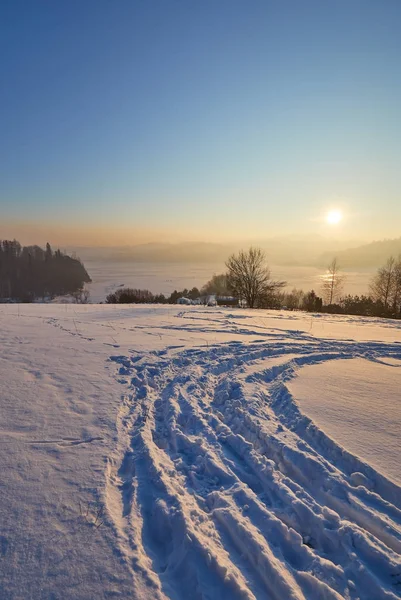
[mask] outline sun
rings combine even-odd
[[[343,216],[340,210],[332,210],[327,213],[327,214],[325,219],[328,224],[332,225],[336,225],[341,221]]]

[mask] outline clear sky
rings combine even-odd
[[[166,239],[217,239],[260,237],[290,233],[313,233],[369,239],[401,236],[401,0],[1,0],[0,5],[0,237],[13,235],[43,244],[44,238],[63,243],[130,243]],[[341,222],[328,224],[322,217],[331,209],[342,210]]]

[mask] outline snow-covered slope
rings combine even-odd
[[[0,310],[0,599],[112,598],[170,599],[323,599],[340,598],[376,600],[401,597],[401,490],[386,464],[385,444],[390,404],[398,421],[401,411],[397,393],[401,383],[401,331],[399,322],[261,311],[237,311],[208,308],[84,306],[31,306],[1,305]],[[323,407],[339,399],[339,418],[311,420],[311,408],[302,411],[308,398],[305,372],[351,364],[365,364],[371,386],[364,386],[362,395],[341,366],[328,387],[322,375],[311,392],[316,406],[319,386]],[[358,449],[332,433],[340,421],[345,402]],[[378,432],[365,455],[362,441],[370,411]],[[391,383],[377,366],[384,363],[391,368]],[[389,453],[389,464],[395,465],[396,442]],[[383,462],[372,465],[376,446]],[[380,387],[384,399],[380,418]]]
[[[372,359],[358,358],[323,362],[306,366],[297,372],[297,376],[288,386],[303,412],[309,416],[316,424],[340,444],[356,455],[362,457],[379,471],[401,486],[401,380],[401,361],[387,356]]]

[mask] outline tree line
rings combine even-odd
[[[336,259],[332,260],[322,278],[320,295],[313,290],[306,292],[295,288],[290,291],[284,291],[287,282],[273,279],[265,254],[260,248],[252,248],[230,255],[226,262],[226,272],[215,275],[201,288],[174,290],[170,295],[154,294],[148,290],[128,288],[121,288],[107,296],[106,303],[176,303],[179,298],[204,301],[212,295],[222,298],[235,297],[242,304],[250,308],[262,308],[299,310],[396,318],[401,318],[401,254],[398,258],[390,257],[371,279],[368,295],[343,295],[345,277]],[[16,240],[2,240],[0,244],[0,301],[10,300],[26,302],[70,294],[78,302],[86,302],[89,296],[83,285],[91,280],[81,261],[57,250],[53,251],[48,242],[44,250],[37,245],[24,247]]]
[[[227,271],[213,276],[201,289],[195,287],[191,290],[174,291],[169,297],[159,294],[154,295],[148,290],[122,288],[106,297],[106,303],[176,303],[179,298],[184,297],[194,300],[200,298],[204,299],[212,295],[223,297],[235,296],[250,308],[263,308],[297,310],[303,310],[311,312],[320,312],[401,318],[401,256],[397,259],[390,257],[385,265],[379,269],[372,279],[369,289],[369,295],[343,295],[345,276],[341,271],[336,257],[332,260],[322,278],[320,295],[313,290],[306,292],[295,288],[289,292],[283,290],[287,282],[273,279],[265,254],[261,249],[252,247],[246,251],[242,250],[236,254],[232,254],[226,262]]]
[[[390,257],[384,266],[380,267],[371,279],[369,286],[369,293],[365,295],[343,295],[343,289],[346,278],[340,269],[337,259],[333,259],[323,277],[322,292],[323,300],[322,311],[331,313],[348,314],[394,318],[401,319],[401,254],[398,258]]]
[[[200,297],[202,293],[202,291],[195,287],[190,290],[185,288],[180,291],[174,290],[168,297],[163,294],[154,294],[146,289],[125,288],[123,287],[106,296],[106,304],[147,304],[151,303],[160,304],[176,304],[178,299],[183,297],[194,300]]]
[[[53,298],[57,296],[70,294],[76,296],[80,295],[85,296],[83,289],[85,283],[92,281],[80,259],[73,258],[63,253],[59,249],[54,252],[48,242],[45,249],[36,245],[23,247],[17,240],[2,240],[0,244],[0,299],[24,302],[32,302],[37,299]]]

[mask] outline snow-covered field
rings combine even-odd
[[[360,318],[196,307],[146,306],[0,305],[0,600],[50,599],[250,599],[366,599],[399,598],[401,593],[401,443],[401,322]]]

